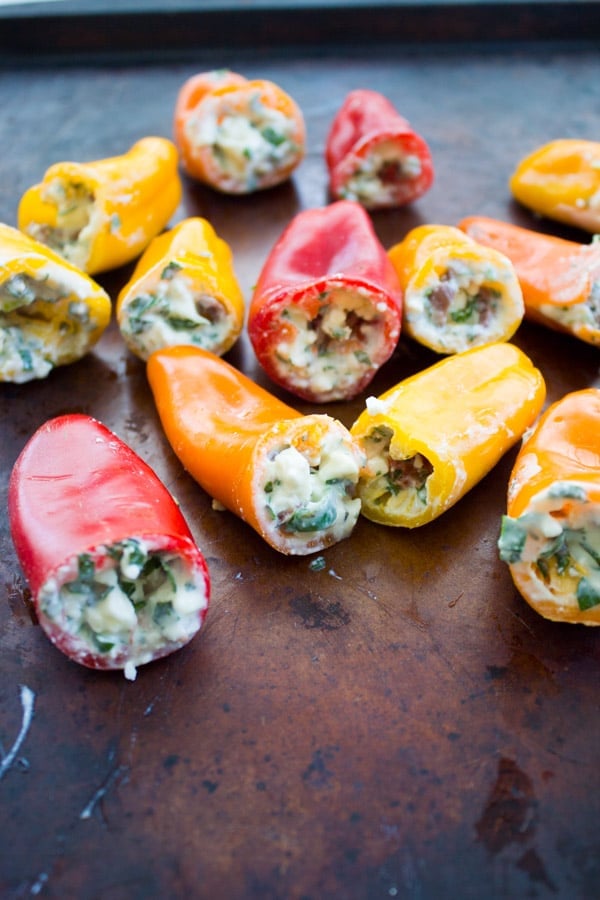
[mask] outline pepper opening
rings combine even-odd
[[[152,550],[144,539],[131,538],[75,557],[42,586],[39,596],[39,611],[48,623],[48,634],[57,645],[68,645],[70,656],[83,664],[93,658],[96,667],[111,669],[127,668],[130,673],[137,666],[167,654],[187,643],[200,627],[201,613],[207,606],[206,588],[202,574],[194,571],[187,560],[170,552]]]
[[[382,425],[374,428],[360,441],[368,459],[360,479],[360,495],[363,503],[369,506],[384,509],[391,518],[400,515],[404,518],[421,515],[428,504],[428,480],[433,471],[432,463],[421,453],[405,458],[396,458],[391,455],[390,448],[393,431],[388,426]]]

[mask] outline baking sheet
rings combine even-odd
[[[218,512],[173,456],[160,429],[142,363],[127,352],[113,323],[89,357],[26,386],[1,385],[0,678],[0,803],[0,893],[3,897],[160,898],[471,898],[596,897],[600,874],[598,674],[600,635],[594,630],[545,622],[516,593],[495,548],[514,450],[467,497],[435,523],[413,531],[389,529],[361,520],[350,539],[324,552],[325,569],[313,572],[309,558],[283,558],[229,513]],[[225,198],[188,181],[174,222],[190,215],[204,215],[232,246],[238,277],[247,298],[274,239],[298,210],[327,202],[323,145],[330,121],[349,89],[367,87],[386,93],[430,144],[437,173],[432,191],[410,208],[373,214],[376,230],[387,247],[421,222],[450,223],[477,212],[566,236],[583,236],[534,218],[511,201],[506,182],[517,159],[554,137],[598,138],[600,59],[590,48],[507,44],[497,48],[426,44],[399,52],[322,53],[319,47],[287,56],[223,54],[221,62],[251,77],[273,78],[294,96],[307,116],[308,156],[288,184],[253,197]],[[140,670],[135,682],[77,667],[51,646],[30,614],[27,591],[9,537],[5,509],[9,470],[29,435],[49,417],[72,410],[95,415],[127,442],[153,467],[178,499],[210,566],[214,597],[204,629],[186,649]],[[0,219],[13,225],[19,196],[53,161],[113,156],[147,133],[169,136],[175,96],[185,78],[214,61],[200,52],[193,61],[153,65],[23,66],[0,74]],[[525,323],[514,338],[546,376],[549,401],[588,385],[600,386],[598,349]],[[433,355],[405,338],[364,396],[326,409],[350,425],[370,395],[435,361]],[[261,373],[245,336],[226,358],[301,410],[314,410],[272,387]],[[98,278],[114,297],[132,270],[128,266]]]

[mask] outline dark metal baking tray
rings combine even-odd
[[[515,447],[471,493],[433,524],[413,531],[389,529],[361,520],[351,538],[325,552],[325,569],[312,571],[309,558],[287,558],[269,549],[254,532],[228,513],[219,512],[178,463],[161,432],[142,364],[128,353],[113,322],[91,355],[35,384],[0,386],[0,745],[5,758],[22,724],[21,688],[33,692],[33,717],[12,766],[0,777],[0,896],[11,899],[33,896],[103,900],[182,897],[359,900],[374,898],[597,898],[600,880],[598,683],[600,632],[546,622],[519,597],[495,548]],[[387,247],[420,222],[453,223],[476,212],[584,240],[585,236],[535,218],[511,201],[506,182],[516,162],[535,147],[557,137],[599,138],[600,58],[589,42],[461,43],[431,41],[426,28],[420,42],[346,47],[319,43],[283,52],[222,47],[218,64],[278,82],[296,98],[306,115],[309,153],[289,183],[252,197],[225,198],[186,180],[183,201],[174,219],[204,215],[232,246],[239,280],[247,297],[276,236],[298,210],[328,202],[323,143],[332,117],[350,88],[369,87],[384,92],[431,145],[437,176],[431,191],[410,208],[373,214],[374,227]],[[70,410],[93,414],[128,442],[157,472],[178,499],[210,566],[214,596],[204,630],[185,650],[140,670],[136,682],[79,668],[53,648],[31,616],[27,590],[7,531],[6,492],[10,469],[26,440],[47,418]],[[0,220],[14,225],[19,196],[53,161],[113,156],[147,133],[169,136],[176,93],[186,77],[215,63],[214,46],[186,59],[141,63],[109,58],[116,17],[94,39],[104,45],[102,62],[58,58],[40,67],[36,58],[0,72]],[[526,323],[514,338],[546,376],[549,401],[588,385],[600,386],[598,349]],[[434,360],[431,354],[405,338],[367,393],[377,393]],[[259,370],[245,335],[227,358],[276,393]],[[365,402],[363,397],[327,408],[349,425]],[[114,297],[132,270],[128,266],[99,278]],[[556,4],[532,11],[541,33]],[[466,10],[460,22],[448,19],[447,33],[466,27]]]

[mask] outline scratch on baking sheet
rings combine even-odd
[[[24,741],[30,727],[33,716],[35,695],[33,691],[25,685],[21,685],[20,690],[20,697],[22,709],[22,723],[17,737],[8,753],[5,756],[0,745],[0,781],[10,768],[14,762]]]
[[[83,820],[90,819],[95,809],[109,791],[128,771],[128,766],[120,765],[110,772],[100,787],[97,789],[79,815],[79,819]]]
[[[45,872],[41,872],[34,882],[31,886],[30,890],[30,894],[36,896],[41,893],[49,879],[49,875]]]

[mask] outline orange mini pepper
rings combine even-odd
[[[462,220],[458,227],[478,242],[501,252],[513,262],[523,293],[526,318],[556,330],[570,334],[588,343],[600,345],[600,242],[585,245],[558,237],[537,232],[508,223],[480,216],[472,216]]]
[[[413,339],[439,353],[449,354],[463,351],[474,346],[509,339],[521,323],[524,313],[523,297],[513,265],[507,257],[495,250],[482,246],[456,227],[432,224],[419,226],[411,230],[402,241],[391,247],[388,253],[404,292],[403,328]]]
[[[306,139],[304,118],[297,103],[277,84],[263,79],[249,80],[229,70],[216,70],[197,74],[184,83],[177,97],[174,116],[174,139],[180,153],[183,167],[187,174],[217,190],[230,194],[245,194],[274,186],[286,180],[304,157]]]
[[[508,564],[515,586],[532,608],[550,620],[600,626],[600,389],[590,388],[568,394],[547,409],[520,449],[509,480],[507,506],[498,543],[501,559]]]
[[[592,233],[600,233],[600,142],[580,139],[558,139],[542,146],[520,161],[509,181],[510,188],[515,199],[536,213]]]
[[[144,137],[122,155],[91,162],[58,162],[47,170],[41,182],[28,189],[21,199],[18,211],[18,227],[86,272],[92,274],[116,268],[135,259],[166,225],[180,202],[182,188],[178,172],[178,156],[175,144],[161,137]]]
[[[471,349],[449,357],[401,382],[377,398],[368,398],[366,408],[349,430],[363,448],[367,460],[360,477],[359,491],[364,516],[380,524],[412,528],[429,523],[451,507],[482,479],[535,421],[545,400],[545,384],[542,376],[525,354],[512,344],[501,342]]]
[[[357,521],[361,504],[355,493],[363,457],[344,425],[325,414],[301,415],[214,354],[196,347],[178,346],[154,352],[148,362],[147,373],[162,426],[173,449],[188,472],[213,499],[248,523],[275,549],[286,554],[302,555],[318,551],[348,536]]]
[[[228,244],[218,236],[210,223],[203,218],[193,217],[182,221],[172,229],[154,238],[138,262],[130,280],[120,292],[117,304],[117,320],[124,339],[133,353],[145,361],[154,350],[177,344],[188,343],[202,347],[218,355],[226,353],[238,338],[242,328],[245,308],[243,295],[235,276],[232,253]]]

